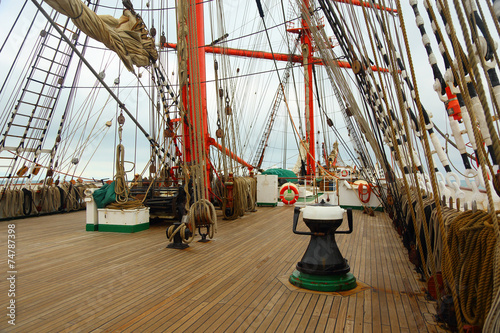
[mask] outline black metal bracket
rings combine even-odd
[[[293,232],[296,234],[301,235],[320,236],[324,236],[325,234],[326,233],[310,232],[297,231],[297,226],[300,213],[300,207],[295,207],[294,209],[293,228]]]
[[[341,234],[349,234],[353,232],[353,220],[352,209],[350,208],[347,209],[348,224],[349,230],[347,231],[337,231],[334,233]]]

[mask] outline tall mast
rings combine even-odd
[[[186,112],[190,121],[184,122],[183,133],[184,131],[185,160],[188,165],[197,162],[201,163],[201,157],[196,150],[191,150],[190,147],[195,146],[197,139],[193,136],[194,131],[190,127],[197,129],[201,132],[201,140],[206,153],[207,159],[209,154],[209,139],[207,119],[206,77],[204,26],[204,2],[196,2],[192,0],[177,0],[184,2],[188,8],[187,23],[188,29],[195,27],[196,33],[188,33],[186,39],[188,51],[187,55],[198,59],[188,59],[187,65],[188,84],[184,85],[181,92],[184,104],[187,106]],[[190,92],[189,89],[194,89],[195,84],[201,96],[197,96]],[[207,175],[210,168],[208,161],[206,161]],[[201,119],[197,111],[197,107],[201,108]],[[205,186],[208,188],[210,184],[207,177]]]
[[[305,110],[306,132],[306,136],[305,140],[309,144],[308,148],[309,152],[306,159],[307,163],[307,175],[314,175],[316,170],[314,161],[315,157],[315,134],[313,100],[314,97],[313,92],[312,74],[313,52],[313,45],[309,27],[306,20],[302,17],[301,22],[301,27],[297,28],[287,29],[288,32],[300,34],[300,38],[302,55],[302,62],[304,69],[305,95]],[[307,10],[309,13],[310,7],[309,0],[305,0],[301,10]]]
[[[304,69],[305,95],[305,107],[306,129],[306,139],[309,144],[309,153],[307,157],[307,175],[315,175],[315,133],[314,120],[313,97],[312,70],[312,65],[311,61],[313,56],[313,46],[309,28],[305,19],[301,19],[303,32],[301,39],[302,47],[302,51],[304,59],[303,65]],[[304,5],[308,12],[310,8],[309,0],[305,0]]]

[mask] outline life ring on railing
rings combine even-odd
[[[298,187],[291,183],[286,183],[281,187],[280,192],[280,200],[286,205],[291,205],[298,201],[299,195]]]
[[[359,183],[358,186],[358,195],[360,200],[364,203],[368,203],[370,199],[371,195],[371,189],[370,185],[362,183]],[[364,189],[366,186],[366,192]]]
[[[341,171],[341,176],[344,177],[348,177],[349,173],[348,170],[345,169]]]

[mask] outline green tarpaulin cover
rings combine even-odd
[[[272,168],[274,169],[269,169],[262,172],[262,174],[267,175],[278,175],[279,178],[286,178],[285,181],[286,182],[298,183],[297,177],[293,171],[279,168]]]
[[[110,203],[115,202],[116,200],[115,187],[115,183],[114,181],[110,184],[104,184],[100,189],[96,190],[93,194],[94,201],[96,202],[97,208],[103,208]]]

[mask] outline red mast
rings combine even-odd
[[[273,54],[265,52],[205,46],[204,33],[204,13],[203,2],[199,1],[195,6],[195,10],[190,9],[187,21],[189,27],[196,25],[196,35],[188,34],[187,41],[188,47],[196,48],[198,61],[195,71],[188,66],[188,75],[194,72],[200,73],[197,80],[190,75],[189,84],[183,87],[181,94],[183,100],[183,104],[187,106],[187,112],[191,121],[200,121],[197,126],[202,130],[203,145],[208,159],[210,146],[214,141],[208,134],[207,115],[206,74],[205,53],[215,53],[257,58],[289,61],[289,54]],[[292,56],[292,61],[300,62],[304,65],[305,97],[306,141],[309,145],[309,149],[307,157],[307,175],[314,175],[316,171],[315,160],[315,137],[313,91],[313,64],[323,65],[322,60],[313,57],[314,49],[310,29],[305,19],[301,19],[301,28],[287,29],[288,32],[301,34],[302,56]],[[184,146],[187,147],[184,158],[188,164],[198,160],[197,152],[189,149],[196,138],[190,136],[189,126],[194,126],[194,123],[188,124],[184,123]],[[188,92],[189,86],[199,85],[202,114],[201,120],[195,116],[195,101]],[[350,63],[338,61],[339,66],[345,68],[351,68]],[[177,48],[177,44],[165,43],[162,47]],[[371,66],[372,70],[388,72],[387,68],[379,68]],[[178,2],[185,2],[192,6],[195,0],[178,0]],[[304,6],[309,12],[310,5],[309,0],[304,0]],[[366,3],[354,0],[355,5],[369,6]],[[375,6],[375,8],[384,10],[395,11],[389,8]],[[210,169],[210,162],[206,161],[208,176]],[[210,184],[207,176],[206,182],[208,189]],[[335,0],[341,2],[345,2],[348,0]],[[243,163],[250,169],[250,165]]]
[[[315,131],[314,120],[313,97],[312,68],[313,46],[309,28],[306,21],[302,18],[302,23],[303,33],[301,38],[304,60],[303,67],[304,65],[305,87],[305,106],[306,128],[306,139],[309,144],[309,153],[307,157],[307,175],[315,175]],[[309,1],[305,0],[304,4],[309,11]]]
[[[191,26],[196,26],[196,33],[188,33],[187,38],[187,47],[191,49],[187,52],[189,55],[197,57],[196,61],[188,61],[188,84],[183,86],[182,93],[183,103],[187,106],[186,111],[190,120],[189,124],[185,122],[183,127],[184,137],[185,154],[184,159],[189,166],[194,162],[201,163],[202,156],[198,156],[196,149],[191,151],[191,147],[196,147],[197,141],[193,134],[197,128],[201,131],[201,141],[207,157],[209,156],[209,139],[207,119],[206,74],[204,28],[204,2],[199,2],[192,7],[195,1],[191,0],[177,0],[186,2],[189,8],[188,12],[187,23],[188,30]],[[210,169],[210,164],[208,160],[206,161],[207,177],[205,183],[206,188],[210,190],[210,184],[208,176]],[[196,96],[188,91],[193,88],[196,84],[201,96]],[[201,109],[201,119],[196,113],[196,105],[198,102]],[[194,64],[195,68],[189,67],[189,63]]]
[[[291,29],[287,29],[288,32],[297,33],[301,34],[302,63],[304,68],[305,96],[305,103],[306,141],[309,145],[308,150],[308,154],[306,159],[307,163],[307,175],[314,175],[316,170],[314,159],[315,159],[315,128],[314,123],[313,82],[312,84],[313,77],[312,68],[314,60],[313,55],[313,45],[309,27],[305,19],[301,18],[301,28]],[[309,0],[304,0],[304,5],[309,11]]]

